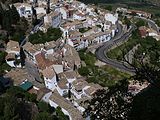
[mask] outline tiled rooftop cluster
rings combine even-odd
[[[118,16],[110,13],[108,11],[98,8],[98,13],[95,12],[95,6],[89,5],[88,6],[78,1],[72,0],[50,0],[50,12],[46,14],[47,2],[44,0],[37,0],[37,4],[32,0],[28,0],[28,3],[16,3],[15,5],[21,17],[25,17],[30,22],[32,15],[32,5],[37,12],[37,18],[41,20],[42,24],[34,29],[33,33],[39,30],[46,32],[47,27],[60,28],[63,33],[61,38],[56,41],[51,41],[44,44],[33,44],[28,41],[22,46],[22,48],[26,56],[25,65],[22,69],[21,66],[15,65],[15,57],[19,58],[19,54],[20,48],[18,42],[10,41],[7,45],[7,52],[9,53],[6,59],[9,65],[16,67],[6,74],[6,77],[12,78],[14,85],[20,86],[29,92],[37,94],[37,100],[42,100],[49,103],[51,106],[55,107],[60,106],[63,112],[67,115],[73,120],[83,120],[82,114],[85,109],[86,108],[78,103],[84,100],[91,99],[93,94],[100,89],[104,89],[100,85],[92,83],[88,83],[84,77],[80,76],[77,70],[81,65],[81,61],[77,50],[85,48],[89,46],[108,41],[114,36],[117,30],[116,25],[115,25],[118,19]],[[69,90],[71,94],[69,97]]]

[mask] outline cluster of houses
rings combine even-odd
[[[59,28],[62,30],[63,34],[63,39],[65,39],[67,43],[73,47],[77,50],[87,47],[90,45],[108,41],[109,40],[113,37],[118,30],[117,29],[116,24],[118,21],[118,14],[112,14],[109,12],[105,10],[100,9],[96,10],[95,6],[88,5],[88,6],[83,3],[80,2],[75,0],[47,0],[49,1],[41,0],[36,0],[36,5],[34,5],[35,1],[31,0],[27,3],[16,3],[14,4],[16,7],[19,14],[29,20],[33,19],[33,6],[36,11],[37,17],[37,19],[41,20],[42,24],[39,28],[39,30],[46,32],[46,31],[48,27]],[[48,11],[49,8],[49,13]]]
[[[96,12],[95,6],[87,5],[78,1],[72,0],[65,1],[61,0],[29,0],[25,3],[16,3],[14,4],[21,17],[25,17],[30,22],[33,18],[33,7],[36,11],[37,17],[42,22],[38,29],[44,32],[50,27],[56,28],[60,28],[63,33],[61,38],[56,41],[51,41],[44,44],[33,44],[28,41],[20,48],[19,43],[11,40],[7,44],[6,51],[8,54],[6,57],[6,61],[13,69],[7,73],[4,77],[6,78],[10,78],[13,80],[13,84],[20,87],[28,92],[37,94],[37,100],[42,100],[48,103],[55,108],[60,105],[64,114],[68,115],[71,120],[83,120],[82,114],[85,110],[85,101],[91,99],[94,93],[98,90],[103,89],[100,85],[92,83],[87,83],[86,78],[79,75],[78,70],[81,66],[81,61],[77,50],[85,48],[92,45],[108,41],[116,35],[117,29],[116,24],[118,20],[118,16],[112,14],[107,11],[99,9]],[[25,66],[21,65],[20,51],[25,54]]]
[[[150,13],[138,10],[133,10],[125,8],[117,8],[116,10],[117,12],[121,12],[122,14],[135,15],[140,17],[151,18],[152,16],[152,14]]]
[[[124,8],[118,8],[117,7],[116,12],[119,12],[123,14],[123,15],[131,15],[143,18],[143,19],[147,19],[153,22],[153,24],[157,25],[154,23],[155,22],[149,19],[152,17],[152,13],[151,15],[150,13],[138,10],[132,10]],[[139,33],[142,38],[144,38],[148,36],[151,36],[157,40],[160,40],[160,34],[158,26],[157,26],[156,30],[155,28],[151,28],[153,27],[149,25],[151,24],[148,24],[149,27],[143,26],[139,27],[138,30],[139,28]],[[128,17],[130,16],[126,16]]]
[[[156,39],[157,41],[160,40],[160,33],[151,28],[149,28],[145,26],[142,26],[137,29],[139,29],[139,33],[142,38],[147,38],[145,37],[150,36]]]
[[[6,57],[6,61],[13,69],[7,73],[4,77],[6,78],[10,78],[13,80],[13,84],[20,87],[28,92],[33,93],[37,95],[37,100],[42,100],[46,102],[55,108],[60,105],[64,114],[68,115],[71,120],[83,120],[82,114],[85,111],[86,105],[85,101],[92,99],[94,93],[98,90],[103,89],[100,85],[92,83],[87,83],[86,78],[79,75],[78,70],[81,66],[81,61],[77,50],[85,48],[89,46],[108,41],[116,35],[117,29],[116,23],[118,22],[118,14],[112,14],[105,10],[101,9],[91,5],[86,5],[78,1],[72,0],[29,0],[25,3],[16,3],[14,4],[21,17],[25,17],[29,21],[31,21],[33,17],[33,7],[36,11],[37,17],[42,22],[38,29],[46,33],[48,27],[60,28],[63,34],[61,38],[56,41],[51,41],[44,44],[33,44],[28,41],[20,48],[19,43],[11,40],[7,43],[6,50],[8,54]],[[21,66],[20,50],[25,54],[25,66]],[[140,28],[140,32],[142,33],[143,28]]]
[[[64,44],[60,38],[59,40],[55,41],[48,42],[44,44],[38,44],[34,45],[28,42],[23,46],[23,50],[26,56],[25,62],[25,66],[23,68],[19,68],[19,66],[14,66],[15,57],[19,51],[20,47],[10,46],[13,45],[18,44],[18,42],[12,41],[10,40],[7,45],[7,51],[11,50],[6,57],[6,60],[8,64],[15,68],[5,74],[4,78],[11,78],[14,85],[19,86],[28,92],[37,94],[37,100],[42,100],[48,103],[55,108],[59,105],[61,107],[63,112],[67,115],[73,120],[79,120],[83,119],[82,115],[85,110],[85,106],[81,105],[86,99],[91,99],[93,94],[100,89],[104,89],[100,85],[92,83],[88,83],[85,77],[80,76],[77,69],[81,66],[81,61],[78,53],[73,47],[68,44]]]

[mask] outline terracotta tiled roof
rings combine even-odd
[[[103,87],[102,87],[98,84],[91,83],[87,86],[91,86],[89,88],[85,90],[85,93],[91,96],[98,90],[103,89]]]
[[[27,70],[25,69],[24,69],[17,68],[13,69],[6,74],[5,73],[5,77],[11,78],[13,81],[14,85],[18,86],[19,85],[24,81],[27,80],[32,79],[28,74]]]
[[[20,51],[19,43],[15,41],[10,40],[7,44],[7,50],[14,51]]]
[[[73,83],[73,87],[74,86],[76,91],[81,91],[84,87],[88,85],[88,82],[82,79],[77,79],[79,80],[75,80]]]
[[[50,90],[45,87],[44,88],[40,88],[37,93],[37,100],[41,100],[44,95],[52,91]]]
[[[141,26],[140,28],[139,26],[139,32],[141,36],[142,37],[146,37],[147,33],[147,28],[145,26]]]
[[[51,79],[56,75],[54,70],[53,66],[51,66],[47,68],[42,71],[44,77]]]
[[[54,64],[55,63],[45,58],[45,54],[42,52],[41,52],[36,55],[35,56],[39,69],[43,70],[44,69],[47,67],[48,67]]]
[[[79,75],[74,71],[68,71],[64,72],[65,77],[69,79],[72,79],[77,77]]]
[[[5,58],[6,60],[11,59],[15,59],[15,53],[8,53],[6,57]]]
[[[69,115],[71,116],[72,120],[84,120],[84,119],[81,114],[80,111],[77,111],[79,110],[75,108],[72,103],[63,97],[59,95],[59,94],[56,89],[51,96],[50,99],[50,100],[57,104],[59,106],[67,111],[68,111]]]
[[[37,52],[39,50],[36,50],[33,44],[29,42],[27,42],[23,47],[24,50],[30,53],[34,53],[33,54]]]

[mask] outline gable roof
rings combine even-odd
[[[89,94],[87,95],[91,96],[98,90],[103,89],[103,87],[98,84],[91,83],[87,86],[91,86],[85,90],[84,90],[86,94]]]
[[[51,79],[56,75],[54,70],[53,66],[49,66],[51,67],[48,67],[42,71],[44,77]]]
[[[44,69],[45,69],[50,66],[54,64],[54,62],[49,60],[45,58],[45,54],[42,50],[41,52],[35,55],[35,58],[37,62],[39,69],[43,70]]]
[[[11,40],[7,43],[7,52],[8,50],[13,51],[20,51],[19,43],[15,41]]]
[[[50,92],[53,92],[45,87],[44,88],[40,88],[37,93],[37,100],[41,100],[44,95]]]
[[[50,100],[57,104],[59,106],[67,111],[68,111],[69,114],[73,120],[84,120],[84,119],[81,114],[79,110],[78,112],[78,108],[77,110],[70,101],[61,96],[60,95],[57,90],[54,90],[53,94],[50,96]]]

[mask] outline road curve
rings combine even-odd
[[[111,66],[119,69],[123,71],[134,73],[136,71],[133,68],[126,66],[121,62],[119,62],[115,60],[111,59],[107,57],[106,52],[111,48],[119,43],[127,41],[135,27],[136,26],[132,26],[130,30],[124,34],[122,29],[122,25],[120,25],[119,23],[117,24],[118,32],[114,38],[113,38],[109,41],[105,42],[103,46],[101,46],[97,49],[95,55],[96,53],[96,57],[101,61]],[[158,32],[159,32],[159,28],[155,23],[155,22],[149,19],[148,19],[141,17],[136,17],[144,20],[145,20],[150,24],[152,28]]]
[[[134,73],[134,69],[130,67],[125,66],[122,62],[119,62],[115,60],[111,59],[107,57],[106,52],[111,48],[121,42],[127,41],[131,34],[134,29],[134,27],[132,26],[129,31],[124,34],[123,33],[122,27],[119,23],[117,26],[118,26],[118,31],[119,31],[115,37],[109,41],[105,42],[104,45],[99,47],[96,51],[96,57],[101,61],[109,65],[119,69],[123,71],[128,72]]]
[[[141,17],[135,16],[135,18],[143,19],[144,20],[148,22],[148,23],[151,27],[153,29],[159,33],[159,27],[158,26],[153,20],[145,18],[146,17]]]

